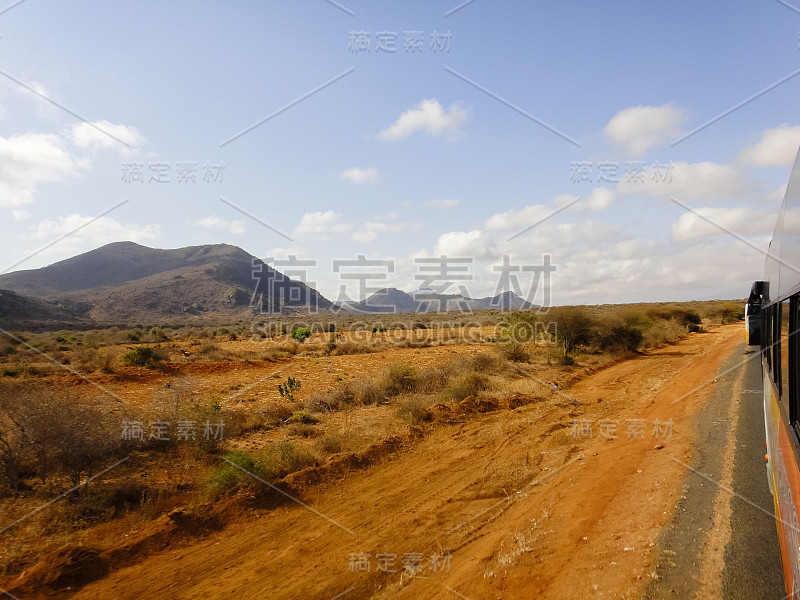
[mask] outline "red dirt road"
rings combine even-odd
[[[691,416],[711,389],[717,369],[742,340],[741,325],[732,325],[689,336],[681,342],[608,367],[557,393],[542,386],[543,399],[512,410],[498,410],[459,424],[438,423],[424,438],[388,459],[304,491],[301,500],[314,510],[290,502],[254,517],[246,516],[204,539],[147,557],[79,590],[73,599],[184,598],[271,598],[357,599],[372,598],[638,598],[653,571],[655,538],[673,513],[685,472],[670,456],[690,463],[692,448]],[[572,419],[582,420],[585,431],[573,430]]]

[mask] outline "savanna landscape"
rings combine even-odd
[[[568,486],[553,482],[571,472],[572,486],[589,461],[653,461],[652,448],[670,447],[670,453],[686,453],[693,403],[674,407],[657,398],[693,391],[685,380],[694,360],[719,354],[742,336],[740,302],[718,302],[591,306],[515,311],[343,316],[210,326],[175,325],[3,334],[0,391],[0,449],[3,515],[0,587],[20,597],[141,597],[130,577],[154,560],[161,567],[155,582],[173,597],[194,597],[171,563],[219,538],[234,544],[261,528],[272,532],[259,540],[280,545],[267,552],[269,569],[262,582],[283,597],[331,597],[355,585],[350,597],[377,597],[390,592],[412,597],[431,586],[445,590],[456,575],[503,589],[513,597],[566,585],[566,575],[588,567],[578,560],[562,571],[555,565],[569,547],[555,538],[598,525],[587,512],[565,529],[561,524],[568,506],[550,495],[567,493]],[[637,526],[615,550],[603,546],[602,554],[628,560],[625,569],[597,581],[617,593],[641,588],[651,578],[655,555],[647,545],[669,515],[637,511]],[[626,511],[619,486],[633,486],[622,467],[614,469],[610,483],[580,481],[607,499],[590,504],[614,532]],[[635,493],[666,501],[677,493],[679,469]],[[280,566],[294,562],[315,569],[313,577],[280,578]],[[530,519],[504,522],[522,501]],[[230,581],[218,597],[228,597],[242,582]],[[392,568],[379,569],[374,556],[383,555]],[[479,546],[480,561],[465,549]],[[362,532],[364,518],[375,528]]]
[[[0,5],[0,600],[673,600],[800,600],[800,318],[800,124],[797,120],[799,0],[650,2],[433,0],[344,0],[205,2],[8,0]]]

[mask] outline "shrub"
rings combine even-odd
[[[536,315],[529,311],[517,311],[503,318],[499,324],[498,328],[499,330],[498,337],[503,341],[514,343],[518,344],[528,342],[535,339],[537,320]]]
[[[556,323],[556,336],[557,340],[562,346],[565,354],[570,354],[577,346],[584,345],[590,340],[590,329],[594,322],[584,309],[576,307],[562,307],[551,310],[549,319]]]
[[[162,358],[152,347],[142,347],[130,348],[129,346],[127,353],[122,356],[122,363],[129,366],[146,367],[154,367],[157,362],[162,360]]]
[[[38,476],[43,480],[50,475],[65,474],[77,486],[83,474],[98,470],[121,447],[119,432],[110,416],[91,404],[85,404],[68,396],[57,388],[8,385],[0,391],[0,486],[16,491],[21,486],[23,475]]]
[[[311,330],[308,328],[298,328],[293,330],[290,337],[295,340],[301,343],[306,339],[311,336]]]
[[[85,348],[78,352],[78,365],[80,370],[84,372],[111,372],[111,358],[108,353],[95,349]]]
[[[601,321],[592,328],[590,339],[590,343],[596,350],[618,352],[636,352],[643,341],[642,325],[638,319],[631,318],[627,319],[610,317]]]
[[[363,353],[368,353],[376,351],[376,348],[374,344],[351,342],[353,341],[346,341],[345,342],[333,343],[329,342],[330,354],[331,356],[348,355]],[[331,343],[334,348],[330,348]]]
[[[390,396],[413,392],[416,384],[416,370],[412,366],[400,363],[391,363],[384,374],[384,388],[386,395]]]
[[[471,357],[469,361],[471,368],[477,371],[485,373],[495,373],[503,368],[502,360],[501,362],[496,356],[486,353],[480,353]]]
[[[445,370],[439,369],[424,369],[417,374],[415,388],[417,392],[424,393],[432,393],[437,392],[445,387],[449,379],[448,374]]]
[[[675,341],[681,336],[687,333],[688,327],[677,320],[671,319],[667,320],[659,320],[654,323],[644,331],[642,345],[646,348],[655,347]]]
[[[299,391],[301,385],[301,381],[297,380],[292,377],[288,377],[286,383],[278,385],[278,390],[282,399],[285,399],[289,401],[294,401],[294,394]]]
[[[508,341],[500,344],[500,354],[507,360],[514,362],[518,362],[522,363],[529,362],[530,358],[530,354],[527,349],[526,345],[513,340]]]
[[[231,356],[229,352],[222,349],[215,344],[203,344],[200,349],[201,355],[210,362],[220,362],[230,360]]]
[[[207,478],[205,482],[207,488],[216,495],[220,495],[245,486],[256,484],[262,485],[252,475],[267,480],[272,474],[265,469],[263,464],[244,450],[237,450],[224,455],[225,463],[216,468]]]
[[[287,428],[287,433],[293,436],[307,438],[317,437],[320,433],[318,428],[312,424],[300,423],[292,423]]]
[[[386,397],[386,392],[384,388],[371,379],[356,379],[346,384],[342,390],[349,402],[363,405],[372,404],[380,404]]]
[[[263,424],[267,427],[275,427],[279,426],[288,420],[293,414],[292,410],[288,407],[282,404],[274,404],[262,409],[261,413],[263,418]]]
[[[420,398],[412,397],[403,402],[399,407],[397,411],[398,418],[413,425],[423,421],[430,420],[431,414],[424,402]]]
[[[295,411],[287,421],[289,423],[303,423],[308,424],[316,422],[316,420],[310,416],[307,412],[300,410],[302,411]]]
[[[316,450],[328,454],[335,454],[343,451],[346,445],[344,436],[340,434],[330,435],[316,440],[314,446]]]
[[[316,460],[309,452],[299,449],[291,443],[287,442],[276,442],[267,447],[263,460],[265,470],[270,474],[273,479],[285,477],[286,475],[304,468],[317,464]]]
[[[335,390],[315,391],[305,405],[306,410],[314,412],[326,412],[336,410],[348,402],[348,398],[344,391],[340,389],[333,389]]]
[[[446,395],[455,400],[460,401],[468,397],[477,395],[479,392],[488,388],[489,382],[488,377],[482,374],[473,372],[462,375],[456,378],[445,390]]]

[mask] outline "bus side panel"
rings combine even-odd
[[[800,501],[800,472],[795,461],[790,439],[791,433],[782,419],[776,395],[765,368],[764,388],[765,418],[768,458],[768,476],[775,506],[776,519],[785,579],[786,589],[790,599],[800,600],[800,525],[798,519],[798,501]]]

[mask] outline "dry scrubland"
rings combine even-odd
[[[285,501],[258,478],[297,495],[318,482],[333,480],[347,470],[365,468],[413,444],[434,429],[476,418],[488,411],[509,410],[553,395],[553,383],[565,390],[588,373],[637,352],[672,342],[689,333],[742,319],[741,302],[716,302],[555,308],[546,313],[485,311],[472,314],[437,314],[288,319],[210,327],[141,326],[77,332],[15,333],[0,338],[0,586],[37,592],[73,589],[145,554],[219,528],[254,511],[269,510]],[[53,498],[124,459],[118,466],[54,503],[15,523]],[[122,439],[130,423],[142,423],[144,439]],[[222,422],[224,435],[204,434],[205,423],[215,427]],[[153,423],[166,423],[158,440],[151,437]],[[179,433],[180,423],[195,425],[194,436]]]

